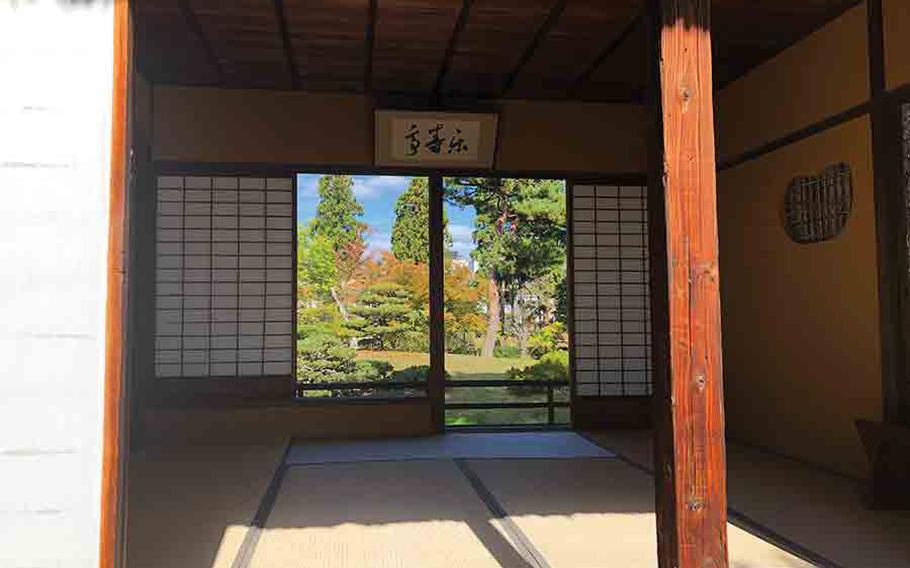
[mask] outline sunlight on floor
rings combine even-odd
[[[462,433],[438,444],[439,455],[407,451],[402,459],[371,454],[362,442],[335,444],[299,443],[290,455],[274,501],[261,529],[248,528],[282,456],[283,444],[187,448],[150,453],[136,458],[130,496],[128,568],[236,568],[239,550],[249,550],[247,568],[350,567],[438,567],[536,566],[535,557],[554,567],[650,568],[656,565],[656,537],[652,478],[645,471],[607,453],[597,456],[580,453],[547,459],[483,454],[465,459],[443,453],[465,451]],[[732,568],[803,568],[809,563],[732,524],[727,527]],[[843,558],[843,547],[827,546],[816,534],[812,550],[846,566],[900,566],[875,560],[900,558],[903,542],[890,530],[877,535],[853,532],[854,537],[865,541],[851,557]],[[771,506],[806,517],[813,507],[788,493],[786,502],[749,505],[747,512],[775,530],[795,531],[795,526],[766,517]],[[626,455],[648,457],[646,436],[616,437],[612,446]],[[871,512],[842,508],[837,519],[818,519],[813,527],[834,523],[862,525]],[[738,473],[730,499],[741,507],[750,503],[740,484],[755,486],[756,472],[748,480]],[[412,442],[388,441],[388,447],[425,449],[433,438]],[[494,444],[480,435],[473,435],[487,454]],[[800,533],[786,533],[788,537],[807,547]],[[546,433],[535,447],[548,447]],[[254,544],[245,548],[242,544],[249,533]],[[869,548],[872,541],[882,544],[878,549]]]

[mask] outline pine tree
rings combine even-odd
[[[414,328],[412,303],[409,291],[401,285],[390,282],[380,282],[365,290],[354,305],[350,309],[351,318],[346,324],[347,328],[357,335],[361,344],[365,343],[378,350],[384,350],[394,345],[396,340]]]
[[[472,254],[481,271],[490,277],[488,300],[488,329],[481,355],[492,355],[500,325],[501,314],[500,303],[511,305],[513,325],[524,355],[527,348],[527,330],[521,292],[529,282],[563,268],[565,261],[566,222],[565,217],[565,195],[563,183],[555,180],[499,179],[488,178],[461,178],[446,180],[446,199],[462,206],[473,206],[476,214],[474,237],[477,247]]]

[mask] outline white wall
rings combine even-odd
[[[97,567],[100,503],[105,281],[113,44],[113,3],[99,0],[72,4],[55,0],[0,2],[0,567]]]

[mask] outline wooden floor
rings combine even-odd
[[[364,567],[456,566],[655,567],[655,523],[647,435],[640,433],[591,434],[589,438],[617,452],[618,457],[500,458],[467,459],[438,456],[432,459],[386,459],[367,462],[303,463],[285,460],[286,442],[162,449],[133,457],[130,469],[127,566],[131,568]],[[889,567],[910,566],[907,538],[910,517],[899,515],[881,517],[850,505],[843,488],[817,472],[791,462],[783,465],[770,456],[754,456],[734,447],[730,452],[730,501],[741,515],[729,529],[731,565],[736,568],[766,568],[826,565],[798,558],[826,558],[832,565]],[[769,533],[791,544],[780,547],[769,542]]]

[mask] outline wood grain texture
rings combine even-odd
[[[664,383],[657,390],[658,435],[656,440],[658,540],[660,567],[726,568],[727,562],[725,457],[717,223],[710,14],[710,0],[656,0],[650,5],[657,43],[653,56],[659,56],[659,102],[662,142],[657,153],[655,182],[663,193],[666,255],[660,262],[666,263],[666,290],[659,283],[654,289],[659,294],[666,292],[667,320],[655,323],[655,331],[665,335],[655,342],[655,368],[669,370],[655,373],[655,380]],[[655,308],[663,309],[663,298],[655,298]]]
[[[629,27],[643,0],[382,0],[282,0],[284,23],[269,0],[136,0],[142,40],[139,51],[143,69],[153,82],[190,85],[217,83],[219,71],[226,87],[287,88],[287,44],[296,58],[300,89],[310,91],[373,92],[379,94],[490,98],[502,97],[619,101],[641,100],[644,88],[644,32],[639,26]],[[860,1],[856,0],[765,0],[761,2],[717,0],[717,84],[724,85],[777,54]],[[571,89],[580,76],[586,77],[581,88]]]
[[[112,117],[107,266],[107,293],[105,323],[105,362],[103,395],[102,470],[99,564],[101,568],[112,568],[117,565],[120,552],[121,521],[122,455],[124,441],[121,411],[123,404],[123,324],[124,304],[123,300],[124,276],[125,195],[128,172],[128,116],[131,50],[130,45],[130,9],[128,0],[116,0],[114,7],[114,28]]]
[[[435,174],[429,177],[429,242],[430,250],[429,283],[430,294],[429,301],[430,329],[430,368],[427,393],[431,406],[431,421],[435,432],[442,433],[445,428],[445,375],[444,298],[443,294],[444,278],[444,238],[445,222],[443,212],[443,179],[441,175]]]
[[[879,309],[882,367],[883,411],[887,422],[910,424],[910,382],[907,378],[907,372],[910,367],[910,285],[907,240],[907,213],[905,200],[902,146],[902,127],[901,98],[890,99],[887,92],[883,0],[868,0],[869,77],[875,202]]]

